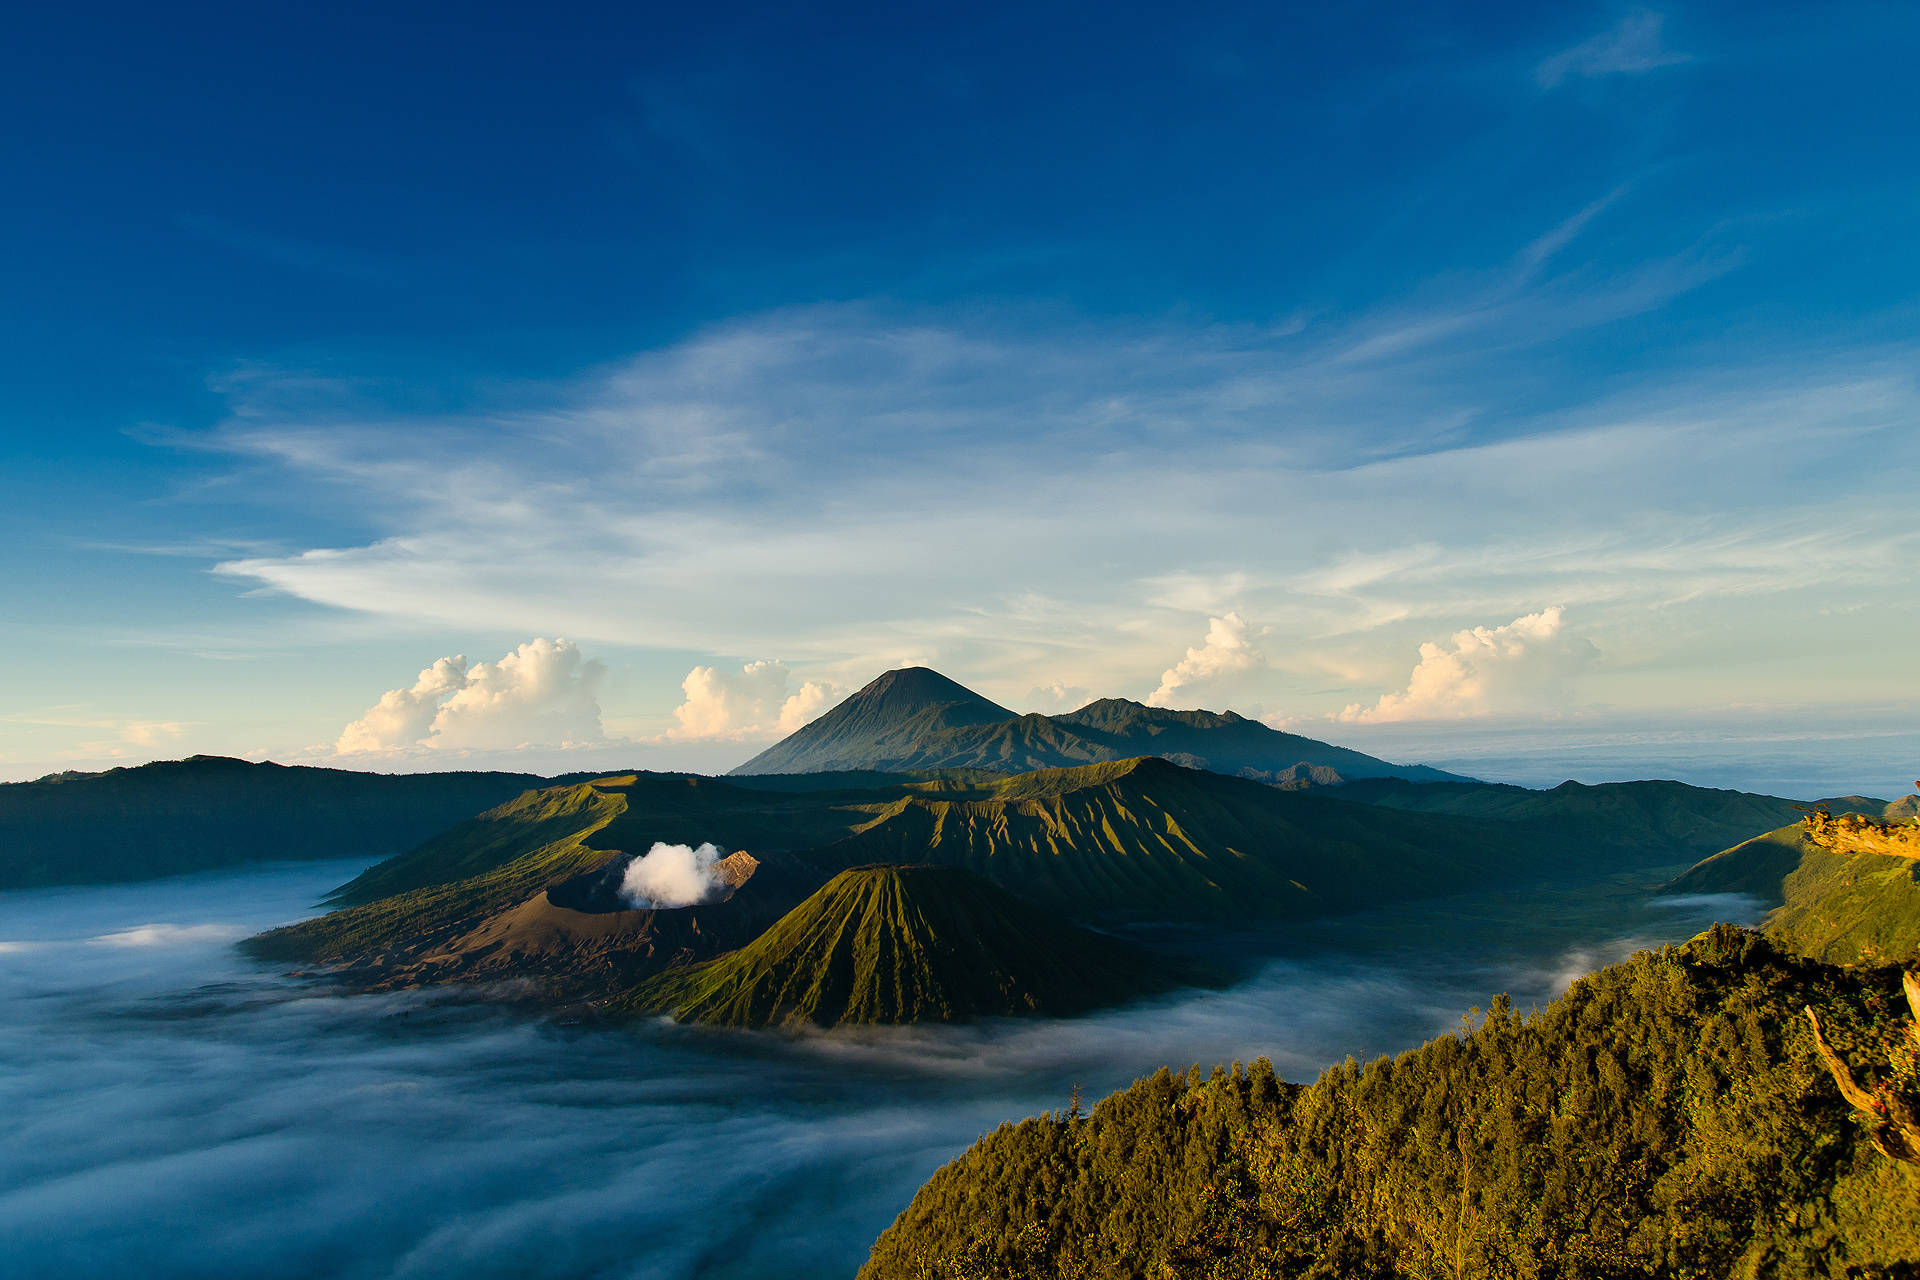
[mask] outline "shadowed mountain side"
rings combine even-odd
[[[1065,716],[1015,715],[924,667],[888,672],[816,720],[732,771],[733,775],[783,774],[854,770],[986,769],[1007,772],[1069,767],[1154,754],[1193,767],[1291,786],[1324,785],[1355,777],[1396,776],[1422,781],[1453,780],[1457,776],[1426,767],[1396,765],[1355,751],[1276,730],[1232,713],[1164,710],[1121,699],[1102,699]]]
[[[884,673],[855,694],[732,773],[780,774],[872,769],[888,771],[932,767],[911,762],[919,741],[961,728],[992,724],[1014,718],[1014,713],[930,669],[915,666]]]
[[[1594,853],[1636,857],[1642,866],[1696,859],[1799,817],[1806,807],[1802,802],[1744,792],[1697,787],[1673,781],[1642,781],[1588,785],[1570,781],[1545,791],[1495,784],[1411,784],[1395,780],[1360,780],[1338,789],[1340,799],[1407,812],[1452,815],[1513,825]]]
[[[964,867],[1029,900],[1083,919],[1216,921],[1282,918],[1450,891],[1489,875],[1542,871],[1531,845],[1507,828],[1450,817],[1398,813],[1187,768],[1153,757],[1020,774],[972,796],[912,795],[886,806],[854,834],[811,855],[830,865],[917,861]]]
[[[0,784],[0,889],[149,879],[249,862],[384,855],[411,848],[451,824],[553,780],[527,774],[476,772],[388,775],[199,756],[98,773],[57,775],[34,782]]]
[[[880,866],[844,870],[746,947],[712,961],[667,971],[612,1002],[615,1009],[667,1012],[682,1021],[746,1028],[806,1023],[827,1027],[856,1023],[960,1022],[993,1015],[1069,1015],[1177,985],[1167,965],[1124,943],[1064,924],[976,876],[951,867]]]

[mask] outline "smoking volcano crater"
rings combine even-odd
[[[530,982],[539,996],[591,999],[680,964],[706,959],[751,942],[817,885],[821,877],[795,861],[760,858],[741,850],[722,857],[714,847],[656,846],[648,855],[619,854],[597,869],[565,879],[515,905],[454,932],[446,941],[385,970],[371,985],[381,987],[450,982]]]

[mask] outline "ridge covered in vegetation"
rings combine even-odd
[[[148,879],[253,862],[380,856],[404,851],[460,820],[555,780],[522,773],[469,772],[393,775],[198,756],[95,773],[59,774],[33,782],[0,784],[0,890],[67,884],[95,884]]]
[[[1447,817],[1402,814],[1202,771],[1150,757],[1014,775],[973,791],[911,793],[884,807],[846,839],[818,850],[815,856],[838,865],[917,861],[964,867],[1027,899],[1085,918],[1224,921],[1280,918],[1449,891],[1499,870],[1510,872],[1528,861],[1529,847],[1498,828]]]
[[[1684,946],[1646,952],[1581,980],[1545,1009],[1522,1018],[1500,997],[1477,1028],[1363,1067],[1349,1060],[1305,1087],[1277,1081],[1269,1065],[1155,1076],[1105,1099],[1084,1118],[1068,1113],[1004,1125],[933,1176],[875,1245],[860,1280],[1063,1280],[1067,1277],[1361,1280],[1487,1276],[1572,1280],[1630,1277],[1910,1277],[1920,1252],[1920,1168],[1882,1156],[1840,1096],[1801,1009],[1818,1007],[1828,1038],[1870,1087],[1910,1095],[1920,1086],[1899,1008],[1897,973],[1842,969],[1793,956],[1748,932],[1721,925]]]
[[[1774,907],[1764,926],[1769,935],[1796,951],[1836,963],[1910,963],[1920,960],[1920,844],[1915,844],[1911,798],[1882,807],[1880,819],[1853,814],[1835,818],[1823,807],[1800,821],[1759,835],[1705,859],[1666,886],[1668,893],[1744,892],[1757,896]]]
[[[995,1015],[1068,1015],[1172,985],[1163,963],[1120,941],[1071,927],[964,870],[927,866],[878,866],[844,870],[747,946],[709,962],[671,969],[612,1002],[616,1009],[667,1012],[682,1021],[741,1027],[804,1023],[827,1027],[853,1023],[957,1022]]]

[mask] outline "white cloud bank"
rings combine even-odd
[[[1423,643],[1406,691],[1384,694],[1371,709],[1352,703],[1337,717],[1346,723],[1368,723],[1465,718],[1504,712],[1534,712],[1562,706],[1569,700],[1573,682],[1599,654],[1592,642],[1566,631],[1563,606],[1555,606],[1496,627],[1479,627],[1457,631],[1448,641]]]
[[[470,663],[464,655],[445,656],[423,670],[410,688],[389,690],[365,714],[342,729],[334,749],[340,755],[403,752],[421,749],[510,750],[536,746],[573,747],[606,743],[597,692],[606,670],[602,662],[586,659],[572,641],[536,637],[494,662]]]
[[[737,674],[709,666],[695,667],[681,683],[685,701],[673,711],[678,725],[665,736],[675,740],[744,740],[785,736],[814,719],[837,701],[838,690],[827,683],[809,681],[790,691],[791,672],[783,662],[762,660],[745,664]]]
[[[1254,641],[1260,632],[1251,627],[1238,612],[1228,612],[1224,616],[1210,617],[1207,635],[1200,646],[1188,648],[1184,658],[1163,673],[1160,685],[1146,700],[1148,706],[1172,707],[1177,696],[1187,699],[1200,695],[1204,687],[1218,688],[1228,678],[1257,670],[1265,665],[1266,660]]]

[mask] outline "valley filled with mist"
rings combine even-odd
[[[466,995],[415,991],[355,996],[241,957],[236,939],[312,912],[319,897],[363,867],[340,861],[262,866],[128,886],[46,889],[0,895],[0,1140],[11,1155],[0,1175],[0,1228],[11,1276],[268,1274],[286,1277],[849,1277],[926,1176],[1004,1120],[1065,1108],[1076,1086],[1089,1101],[1159,1068],[1271,1057],[1283,1077],[1306,1080],[1330,1062],[1403,1050],[1457,1026],[1462,1012],[1506,991],[1522,1009],[1555,996],[1574,978],[1644,946],[1686,938],[1715,919],[1753,919],[1756,901],[1736,895],[1652,900],[1633,888],[1457,896],[1230,945],[1271,951],[1247,981],[1223,990],[1186,990],[1075,1020],[870,1029],[798,1036],[701,1030],[651,1020],[619,1027],[572,1025]]]

